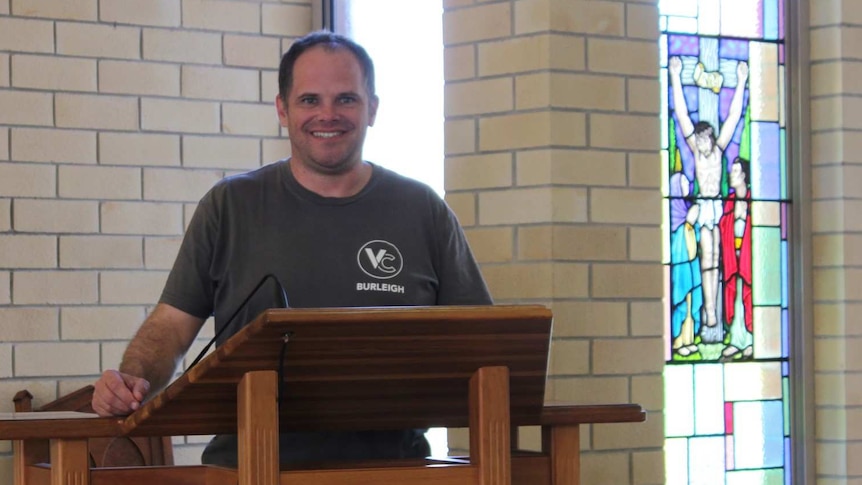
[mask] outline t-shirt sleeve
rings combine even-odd
[[[214,255],[218,226],[218,214],[214,187],[201,199],[193,215],[159,301],[175,307],[199,318],[206,319],[213,313],[214,285],[210,270]]]
[[[437,218],[437,269],[439,285],[437,300],[437,305],[484,305],[493,303],[490,294],[458,220],[456,216],[444,202],[440,201]]]

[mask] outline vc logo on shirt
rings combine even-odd
[[[403,259],[401,254],[396,246],[386,241],[380,240],[374,240],[366,243],[361,247],[357,255],[357,260],[360,267],[364,273],[371,277],[378,279],[389,279],[399,274],[403,267]]]

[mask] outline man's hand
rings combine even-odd
[[[682,63],[680,58],[675,56],[669,59],[669,71],[671,75],[676,76],[680,76],[682,69]]]
[[[747,63],[742,61],[737,64],[737,74],[739,81],[739,83],[744,84],[748,77],[749,71]]]
[[[108,416],[127,415],[139,408],[150,388],[150,383],[145,379],[127,374],[114,370],[106,370],[96,382],[92,400],[92,406],[95,412],[101,416]]]

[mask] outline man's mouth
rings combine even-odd
[[[332,138],[342,134],[344,132],[338,131],[314,131],[310,133],[316,138]]]

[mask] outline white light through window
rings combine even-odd
[[[365,47],[375,62],[377,94],[381,98],[375,126],[369,129],[363,155],[365,159],[424,182],[443,195],[443,84],[442,4],[438,1],[370,0],[347,1],[346,34]]]

